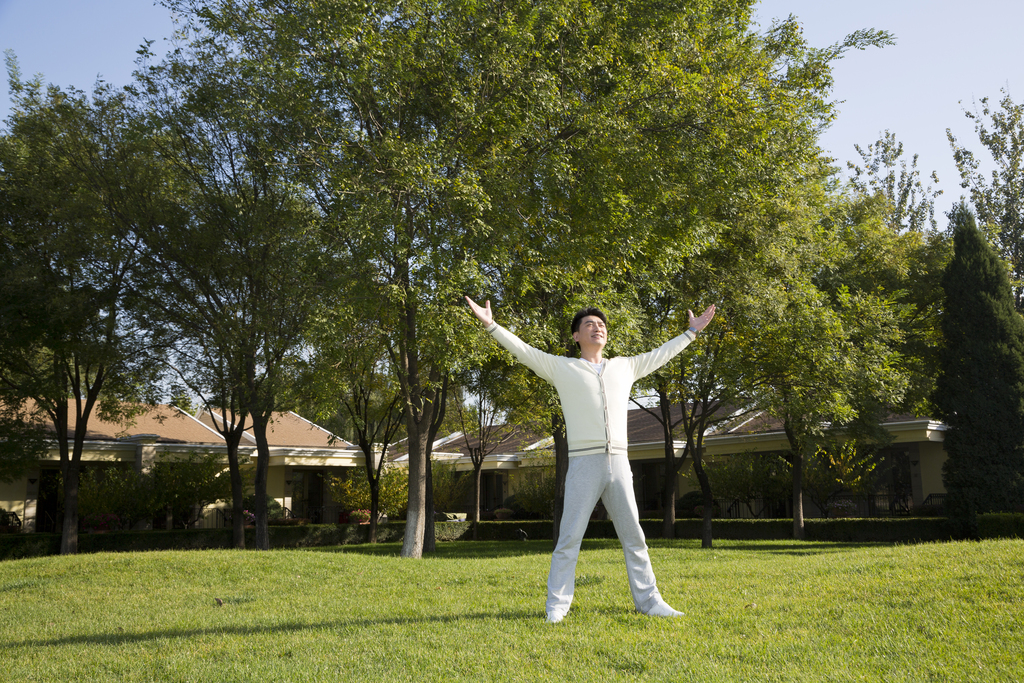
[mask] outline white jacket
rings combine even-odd
[[[616,454],[628,454],[627,413],[632,384],[637,380],[655,371],[683,350],[696,336],[694,332],[688,330],[654,350],[637,356],[605,359],[603,369],[600,375],[584,360],[548,354],[529,345],[495,322],[486,330],[520,361],[557,388],[565,420],[570,457],[603,453]]]

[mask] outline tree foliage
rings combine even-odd
[[[760,517],[768,508],[768,503],[785,499],[791,493],[791,466],[786,460],[777,454],[767,453],[743,452],[724,457],[710,458],[705,467],[712,488],[718,499],[738,501],[746,505],[752,517]],[[763,501],[760,507],[754,506],[757,500]],[[687,474],[691,479],[695,479],[695,474]]]
[[[407,471],[403,468],[392,465],[385,465],[380,472],[378,512],[395,519],[404,516],[408,503],[408,484]],[[371,509],[371,492],[368,480],[357,473],[350,473],[346,476],[329,475],[326,480],[333,500],[347,509]]]
[[[863,167],[848,161],[847,166],[853,173],[849,183],[855,192],[867,197],[880,196],[889,204],[886,220],[891,230],[934,231],[937,227],[934,204],[936,198],[942,194],[942,190],[933,190],[931,185],[925,186],[921,179],[921,171],[917,168],[918,155],[914,153],[909,165],[903,157],[903,144],[897,140],[895,134],[886,130],[877,141],[863,148],[859,145],[854,145],[864,164]],[[928,178],[932,183],[940,182],[933,170]]]
[[[99,410],[112,420],[130,420],[141,398],[154,385],[154,355],[149,336],[137,325],[129,292],[137,264],[137,244],[131,230],[152,219],[138,210],[137,199],[152,189],[152,176],[143,162],[148,141],[126,106],[125,95],[100,84],[91,97],[82,92],[43,87],[39,79],[23,83],[12,55],[8,54],[8,69],[15,106],[6,133],[0,139],[0,386],[0,403],[29,409],[52,423],[59,451],[65,498],[61,551],[68,554],[77,551],[77,503],[80,460],[89,418]]]
[[[1006,267],[980,232],[969,209],[961,203],[950,214],[955,251],[944,275],[945,313],[941,326],[945,340],[934,401],[949,429],[945,438],[946,461],[942,469],[948,497],[946,503],[949,514],[959,521],[962,533],[973,534],[976,514],[991,511],[1012,511],[1024,492],[1024,322],[1015,309]]]
[[[1006,92],[996,105],[988,98],[980,99],[981,111],[965,111],[965,115],[973,121],[979,141],[989,154],[994,167],[987,177],[982,169],[982,160],[972,151],[957,140],[947,128],[947,134],[961,178],[961,186],[970,190],[971,204],[984,229],[989,232],[1001,255],[1010,265],[1012,290],[1017,311],[1024,312],[1024,166],[1024,104],[1016,104]]]
[[[803,483],[805,492],[826,517],[830,515],[833,502],[841,494],[861,495],[873,491],[875,483],[874,475],[878,464],[874,448],[859,449],[854,441],[847,441],[840,443],[834,441],[825,447],[819,446],[814,454],[807,460]]]

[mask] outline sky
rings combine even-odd
[[[766,29],[773,19],[796,15],[809,44],[818,48],[832,45],[859,28],[883,29],[895,35],[896,45],[851,52],[834,65],[834,99],[839,102],[839,115],[820,143],[844,168],[846,161],[861,161],[853,145],[868,146],[888,129],[904,144],[905,157],[918,154],[923,175],[937,171],[942,194],[936,207],[944,213],[963,193],[946,136],[947,127],[967,148],[982,152],[972,125],[963,110],[977,110],[982,97],[998,102],[1004,89],[1019,103],[1024,96],[1024,43],[1018,35],[1024,22],[1024,3],[1019,0],[793,0],[761,0],[756,10],[757,21]],[[89,90],[98,77],[118,86],[130,83],[137,49],[144,39],[155,40],[154,51],[165,49],[175,26],[168,10],[147,0],[0,0],[0,50],[13,49],[24,77],[42,73],[45,82]],[[11,112],[5,79],[0,91],[0,121]]]

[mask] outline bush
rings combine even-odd
[[[332,499],[344,508],[351,509],[371,509],[371,494],[369,482],[364,468],[356,468],[346,471],[342,476],[328,475],[326,480]],[[379,512],[393,519],[404,517],[408,504],[408,470],[385,463],[381,472],[379,483]]]
[[[679,517],[694,517],[699,516],[694,509],[698,506],[703,506],[703,493],[698,490],[694,490],[686,493],[678,499],[676,510]]]
[[[528,468],[530,471],[517,473],[518,478],[515,494],[505,501],[504,506],[515,510],[518,516],[525,516],[538,517],[542,519],[552,519],[555,494],[555,475],[553,459],[549,463],[542,466]]]
[[[266,496],[267,506],[268,522],[271,520],[281,519],[285,517],[284,509],[278,501],[269,495]],[[243,498],[243,506],[247,519],[245,523],[251,523],[255,521],[256,498],[254,493]],[[251,522],[248,518],[248,515],[252,515]]]
[[[980,539],[1003,538],[1024,538],[1024,514],[1018,513],[991,513],[978,516],[978,535]]]
[[[353,510],[349,513],[348,518],[350,523],[364,523],[369,522],[371,515],[370,510]]]

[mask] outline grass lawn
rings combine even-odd
[[[651,553],[663,596],[687,616],[673,620],[648,618],[632,611],[621,552],[616,541],[586,541],[580,560],[575,604],[563,624],[549,625],[542,620],[550,542],[444,543],[436,555],[417,561],[398,559],[398,545],[249,552],[213,551],[101,554],[0,562],[0,679],[12,681],[135,680],[228,681],[854,681],[1024,681],[1024,540],[1010,540],[892,547],[780,542],[719,542],[714,550],[702,551],[697,542],[651,540]]]

